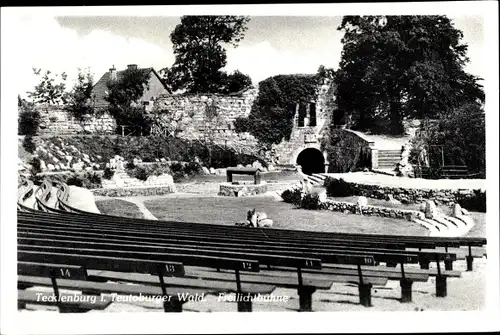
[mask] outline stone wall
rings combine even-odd
[[[364,215],[386,217],[400,219],[405,219],[412,222],[415,218],[422,218],[425,216],[422,212],[414,210],[407,210],[395,208],[391,208],[374,206],[365,206],[362,210]],[[354,214],[359,213],[359,208],[357,204],[348,202],[341,202],[328,199],[320,204],[320,208],[323,209],[333,211],[337,211],[345,213],[352,213]]]
[[[96,134],[114,134],[116,127],[116,122],[110,115],[106,113],[98,117],[87,117],[84,121],[80,121],[71,116],[71,114],[65,110],[63,106],[49,105],[44,104],[34,107],[40,112],[41,118],[41,122],[39,130],[40,135],[56,134],[61,135],[70,135],[87,133]]]
[[[352,171],[358,167],[362,167],[371,168],[374,164],[374,158],[378,157],[375,149],[374,148],[374,142],[365,137],[364,135],[358,132],[347,129],[333,128],[330,133],[329,142],[325,146],[327,153],[327,159],[329,164],[329,168],[328,172],[347,172]]]
[[[426,200],[434,200],[439,204],[450,205],[464,199],[471,199],[477,196],[473,189],[427,189],[413,188],[391,187],[366,184],[360,184],[351,182],[347,182],[351,190],[351,195],[364,196],[379,199],[386,199],[389,194],[393,196],[393,198],[407,204],[412,203],[420,203]],[[339,179],[337,178],[327,177],[324,184],[327,185],[331,179]]]
[[[143,187],[117,188],[107,188],[93,189],[91,190],[94,195],[112,197],[142,196],[163,195],[173,193],[175,193],[174,186],[170,186],[165,186]]]
[[[233,148],[238,152],[255,153],[260,150],[257,140],[248,133],[236,133],[234,123],[237,118],[248,116],[254,101],[258,94],[258,89],[252,88],[236,94],[226,95],[215,94],[205,95],[197,94],[169,95],[160,97],[155,103],[151,112],[157,115],[155,131],[163,132],[168,131],[175,132],[177,137],[192,140],[202,140],[209,139],[218,144]]]

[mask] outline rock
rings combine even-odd
[[[427,200],[429,201],[426,201],[425,213],[425,217],[429,219],[433,219],[434,218],[439,217],[439,215],[435,202],[431,200]]]
[[[243,168],[245,167],[241,164],[239,164],[238,163],[237,168]]]
[[[359,196],[357,200],[357,203],[358,207],[365,207],[367,206],[368,202],[367,198],[363,196]]]
[[[212,166],[209,170],[210,174],[215,174],[215,170]]]
[[[111,179],[112,183],[113,181],[115,185],[120,188],[125,186],[125,184],[123,180],[116,174],[115,173]]]
[[[252,168],[252,165],[250,164],[248,164],[244,167],[248,168]]]
[[[258,161],[254,161],[252,164],[253,169],[254,168],[258,168],[260,169],[262,168],[262,164]]]
[[[54,165],[49,163],[48,165],[47,163],[47,169],[50,171],[54,171],[55,170],[55,166]]]
[[[226,176],[226,169],[222,168],[217,169],[215,170],[215,174],[219,176]]]
[[[457,203],[455,204],[454,204],[453,208],[453,212],[452,216],[454,217],[458,217],[462,215],[462,210],[461,206]]]
[[[274,165],[272,164],[268,164],[268,168],[267,166],[268,171],[274,171],[275,169]]]
[[[461,211],[463,215],[469,216],[470,214],[465,208],[461,208]]]
[[[203,166],[201,167],[203,168],[201,168],[204,175],[209,175],[210,173],[210,171],[207,167]]]
[[[47,170],[47,168],[46,163],[42,160],[40,160],[40,169],[43,171]]]

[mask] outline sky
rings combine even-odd
[[[78,68],[89,68],[96,81],[113,65],[118,69],[125,69],[127,64],[136,64],[140,67],[153,67],[157,70],[172,65],[174,61],[170,34],[180,21],[180,17],[158,16],[151,17],[137,16],[58,16],[35,12],[19,16],[15,22],[17,58],[18,62],[18,74],[24,79],[17,82],[17,89],[24,98],[24,92],[30,91],[39,80],[33,74],[32,67],[47,69],[54,73],[66,72],[68,76],[68,86],[72,86]],[[231,72],[237,69],[251,77],[254,84],[272,75],[299,73],[315,73],[319,65],[336,68],[340,59],[342,47],[341,39],[344,34],[336,29],[341,21],[341,16],[250,16],[250,21],[244,38],[237,48],[229,47],[227,51],[228,62],[225,70]],[[468,57],[472,60],[465,70],[482,78],[486,71],[482,57],[484,53],[483,19],[479,16],[460,16],[452,18],[456,27],[464,32],[463,41],[469,45]]]

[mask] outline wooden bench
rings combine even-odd
[[[469,175],[468,171],[468,167],[463,165],[449,165],[447,166],[441,166],[438,173],[441,178],[452,179],[458,179],[467,177]]]
[[[243,168],[231,167],[226,169],[227,181],[227,182],[232,183],[233,181],[233,175],[252,175],[254,178],[254,183],[255,185],[260,184],[261,180],[260,169],[256,168]]]
[[[408,253],[392,250],[378,250],[353,247],[344,247],[334,250],[332,246],[330,249],[321,250],[326,254],[319,254],[317,253],[313,256],[320,257],[322,261],[327,262],[337,263],[337,261],[327,258],[329,256],[325,253],[331,252],[350,254],[360,256],[366,255],[370,256],[375,255],[377,261],[394,262],[398,263],[405,262],[416,262],[416,259],[430,262],[430,260],[443,261],[453,261],[452,255],[439,253],[428,253],[422,252]],[[248,246],[249,250],[243,250],[241,245],[239,246],[233,246],[238,248],[239,251],[245,251],[250,252],[255,251],[262,247],[254,245]],[[106,228],[93,226],[100,232],[101,235],[107,233]],[[60,227],[60,229],[66,233],[76,226],[71,226],[69,227]],[[306,252],[316,252],[319,250],[306,250],[303,249],[295,251],[303,254]],[[88,234],[89,227],[87,225],[86,228],[79,228],[82,230],[86,230],[87,232],[80,231],[83,234]],[[212,247],[218,250],[223,250],[225,246]],[[152,236],[158,237],[161,232],[156,231]],[[120,232],[124,235],[125,231],[110,230],[116,233]],[[139,233],[140,239],[144,239],[143,235],[148,233]],[[269,251],[271,247],[267,246],[261,250]],[[104,237],[109,240],[110,236],[106,235]],[[225,243],[232,243],[232,241],[230,240]],[[134,231],[128,231],[130,234]],[[210,247],[204,246],[205,249]],[[439,289],[442,293],[444,291]],[[185,244],[185,241],[181,243]]]

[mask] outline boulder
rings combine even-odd
[[[47,170],[47,166],[45,162],[46,161],[40,160],[40,169],[43,171]]]
[[[214,168],[212,166],[209,170],[210,174],[215,174],[216,173]]]
[[[203,166],[202,167],[202,173],[205,175],[209,175],[210,173],[210,171],[207,167]]]
[[[462,210],[461,206],[457,203],[455,204],[454,204],[453,208],[453,212],[452,216],[454,217],[458,217],[462,215]]]
[[[432,219],[438,217],[439,217],[439,215],[435,202],[431,200],[427,200],[429,201],[426,201],[425,213],[425,217],[428,219]]]
[[[253,169],[254,168],[258,168],[260,169],[262,168],[262,164],[258,161],[254,161],[252,164]]]
[[[226,169],[222,168],[217,168],[219,169],[215,169],[215,174],[219,176],[226,176]]]

